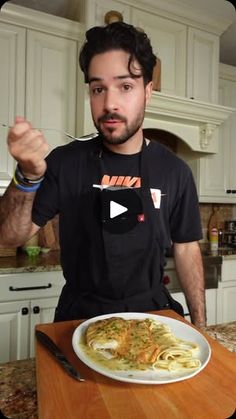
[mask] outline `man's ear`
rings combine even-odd
[[[151,81],[146,85],[145,89],[146,95],[146,103],[148,103],[151,97],[153,88],[153,82]]]

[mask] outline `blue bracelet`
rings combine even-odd
[[[40,183],[36,184],[32,186],[24,186],[18,183],[17,184],[13,178],[15,185],[15,187],[19,190],[23,191],[24,192],[33,192],[38,191],[36,190],[40,187]]]

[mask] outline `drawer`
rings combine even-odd
[[[15,301],[25,299],[39,298],[59,296],[62,288],[65,282],[62,271],[51,271],[49,272],[30,272],[15,274],[8,274],[0,276],[0,301]]]

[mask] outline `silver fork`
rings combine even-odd
[[[65,135],[69,138],[79,141],[87,141],[97,137],[98,135],[98,133],[93,133],[86,135],[85,135],[81,137],[76,137],[72,135],[65,131],[54,128],[44,128],[36,127],[34,128],[39,130],[46,131],[53,131],[61,133]],[[12,128],[12,126],[5,124],[2,123],[1,126],[7,128]]]

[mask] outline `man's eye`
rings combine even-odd
[[[103,92],[103,88],[101,87],[95,87],[93,88],[92,89],[92,93],[96,95],[98,95],[102,93]]]
[[[126,91],[128,91],[132,89],[132,86],[129,84],[124,84],[123,86],[123,90]]]

